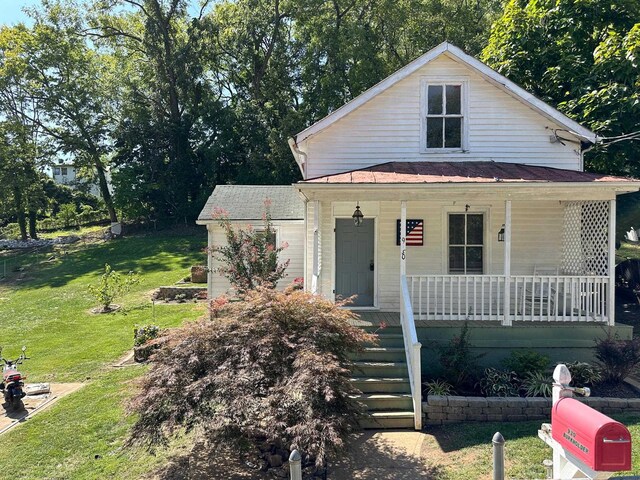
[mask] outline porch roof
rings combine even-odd
[[[639,183],[638,179],[547,167],[504,162],[471,161],[457,162],[440,162],[422,161],[420,162],[388,162],[361,169],[314,178],[299,182],[301,184],[457,184],[465,183],[484,184],[511,183],[522,184],[531,183],[539,184],[560,183]]]

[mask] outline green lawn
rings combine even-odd
[[[133,419],[124,412],[127,400],[135,391],[135,381],[146,369],[140,366],[115,369],[110,366],[132,347],[133,328],[136,324],[155,323],[164,327],[177,325],[202,315],[204,307],[194,304],[172,305],[158,304],[152,309],[149,293],[157,286],[172,283],[187,275],[191,265],[204,263],[205,232],[174,235],[170,233],[130,237],[105,243],[79,244],[54,250],[18,255],[4,253],[0,260],[10,258],[11,265],[9,277],[0,283],[0,324],[2,344],[8,356],[18,355],[21,345],[27,345],[30,358],[22,367],[31,381],[86,382],[86,386],[3,436],[3,448],[0,452],[0,466],[19,465],[19,470],[10,477],[31,479],[50,478],[62,479],[137,478],[163,462],[172,450],[160,452],[156,457],[140,449],[123,449],[122,445]],[[121,311],[106,315],[96,315],[89,313],[95,302],[87,292],[87,285],[96,282],[105,262],[120,272],[137,271],[143,281],[120,302],[124,307]],[[0,478],[8,471],[3,468]]]
[[[431,463],[439,473],[434,480],[481,479],[491,479],[492,463],[491,440],[495,432],[499,431],[505,438],[505,457],[506,477],[519,479],[532,478],[545,478],[545,470],[542,464],[543,459],[552,458],[552,450],[536,436],[542,422],[538,422],[459,424],[428,428],[429,439],[423,445],[423,458],[427,459],[432,458]],[[632,472],[622,472],[617,476],[640,475],[640,415],[621,415],[614,418],[625,424],[631,430],[633,445],[632,458],[634,463]]]

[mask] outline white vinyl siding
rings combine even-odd
[[[279,246],[285,241],[288,245],[280,255],[280,262],[290,260],[285,276],[277,285],[281,289],[292,283],[295,278],[304,276],[304,221],[277,221],[273,220],[273,224],[276,231],[276,242]],[[209,272],[209,298],[214,298],[229,292],[231,286],[225,277],[215,272]],[[209,246],[216,245],[224,245],[226,241],[224,232],[218,224],[208,224],[209,234]],[[209,269],[214,269],[219,266],[219,262],[210,257]],[[241,227],[247,227],[247,221],[238,221],[233,223]],[[261,229],[262,223],[252,226],[256,229]]]
[[[532,275],[535,267],[553,267],[561,262],[564,207],[558,200],[512,201],[512,275]],[[361,209],[366,218],[376,216],[376,258],[377,306],[382,310],[393,311],[399,309],[399,248],[396,244],[396,223],[400,215],[400,201],[361,202]],[[452,202],[442,201],[407,201],[407,218],[424,219],[424,245],[407,247],[407,275],[431,274],[448,275],[447,260],[442,258],[447,249],[447,217]],[[355,202],[334,202],[327,200],[321,202],[321,231],[320,294],[333,299],[334,245],[333,220],[354,208]],[[504,200],[480,201],[485,219],[484,274],[503,274],[504,242],[497,242],[497,234],[504,222]],[[313,254],[311,246],[307,251],[307,271],[310,278]],[[307,240],[313,238],[313,221],[310,215],[307,222],[308,228]]]
[[[353,170],[392,161],[495,161],[530,164],[575,170],[580,170],[579,146],[572,143],[550,143],[551,128],[561,128],[523,103],[498,88],[470,69],[444,55],[431,62],[319,133],[299,145],[307,153],[307,178]],[[467,144],[464,152],[426,153],[421,146],[423,127],[421,100],[421,85],[435,78],[467,78],[463,104],[468,102],[468,114],[465,118]]]

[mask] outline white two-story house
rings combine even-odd
[[[428,369],[430,354],[419,343],[446,337],[445,330],[461,320],[481,327],[472,337],[496,359],[508,348],[538,348],[556,359],[567,359],[567,347],[583,358],[603,325],[614,326],[615,196],[640,189],[640,180],[584,172],[582,155],[599,140],[596,135],[449,43],[444,42],[289,140],[290,148],[304,178],[290,188],[298,192],[304,211],[302,233],[286,240],[303,246],[290,261],[303,272],[306,289],[332,299],[355,296],[351,307],[362,313],[363,325],[374,327],[381,321],[401,326],[416,418],[421,365]],[[217,233],[209,211],[204,211],[199,221],[209,223],[211,241]],[[618,333],[627,337],[631,330],[622,328]]]

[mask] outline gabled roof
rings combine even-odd
[[[428,184],[499,183],[639,183],[637,179],[539,166],[534,166],[514,163],[481,161],[449,162],[428,162],[389,162],[357,170],[315,178],[299,182],[299,184]]]
[[[475,58],[465,53],[459,48],[447,42],[443,42],[405,66],[333,112],[296,135],[294,142],[298,143],[328,127],[365,103],[416,71],[441,55],[445,54],[475,71],[488,81],[522,102],[549,119],[557,123],[584,140],[595,143],[597,138],[596,134],[568,117],[520,87]]]
[[[230,220],[261,220],[265,211],[265,201],[269,199],[269,211],[273,220],[304,220],[304,203],[296,190],[291,185],[281,186],[229,185],[217,185],[207,201],[197,220],[199,224],[215,222],[214,214],[219,209],[224,211]]]

